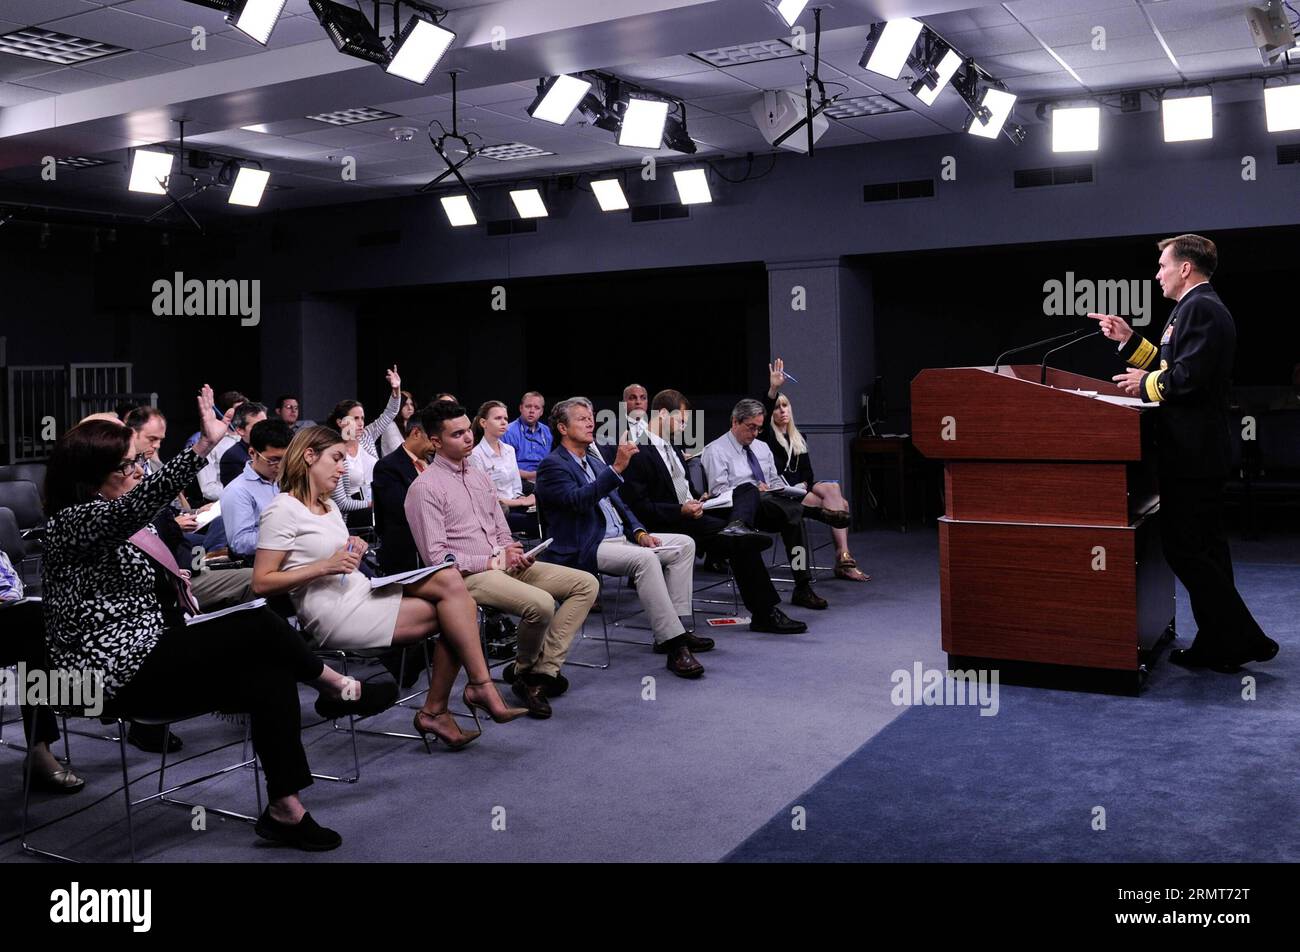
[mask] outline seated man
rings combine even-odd
[[[695,499],[690,487],[678,437],[691,410],[685,397],[677,390],[664,390],[654,396],[646,431],[647,442],[631,460],[624,474],[623,498],[643,524],[652,531],[675,531],[691,536],[702,550],[705,546],[729,560],[741,598],[751,615],[750,631],[791,634],[806,632],[808,626],[785,615],[778,606],[780,598],[772,583],[760,552],[771,547],[771,539],[737,522],[728,523],[729,507],[705,511],[702,501]],[[748,483],[736,487],[732,496],[741,495],[741,507],[752,511],[758,503],[758,487]],[[755,497],[746,504],[745,495]]]
[[[417,415],[435,450],[433,460],[415,480],[406,495],[405,514],[420,558],[430,566],[453,554],[470,593],[479,604],[520,616],[512,689],[533,718],[546,719],[553,713],[548,699],[561,695],[569,682],[559,673],[571,644],[595,600],[600,585],[588,572],[537,562],[525,556],[523,547],[513,539],[489,476],[467,463],[474,444],[471,422],[463,407],[446,401],[435,401]]]
[[[422,412],[416,412],[408,421],[406,439],[396,450],[382,458],[375,466],[372,481],[377,536],[380,541],[377,556],[382,572],[390,575],[419,568],[421,563],[405,512],[405,502],[410,487],[426,468],[434,449],[422,422]]]
[[[520,414],[507,428],[501,439],[515,450],[516,464],[519,470],[524,494],[532,493],[538,465],[552,449],[552,434],[550,429],[541,419],[545,404],[543,395],[532,390],[523,396],[519,408]]]
[[[250,458],[249,447],[249,437],[252,427],[267,418],[267,408],[263,404],[250,401],[242,403],[236,411],[231,423],[231,427],[238,439],[225,452],[220,458],[219,477],[223,487],[228,486],[231,481],[241,474]]]
[[[643,436],[646,431],[647,420],[649,415],[649,398],[647,389],[639,384],[633,383],[624,388],[623,395],[623,412],[627,421],[627,431],[631,440],[639,444],[644,442]]]
[[[613,463],[607,466],[592,449],[594,438],[594,416],[591,402],[580,396],[557,403],[551,417],[561,444],[539,465],[536,492],[543,519],[554,542],[540,558],[588,571],[628,577],[635,583],[637,595],[650,621],[656,646],[668,656],[667,669],[684,678],[700,677],[705,668],[692,654],[713,648],[714,641],[688,632],[692,616],[694,542],[689,536],[676,534],[651,535],[622,502],[617,489],[624,483],[623,474],[638,449],[635,443],[621,442]]]
[[[803,516],[821,514],[821,509],[802,505],[803,493],[787,494],[787,484],[776,468],[772,452],[766,443],[756,438],[764,423],[764,407],[759,401],[747,398],[738,402],[732,410],[730,431],[705,446],[702,461],[711,496],[717,497],[732,491],[732,518],[748,527],[781,533],[796,585],[791,597],[792,604],[811,609],[826,609],[829,603],[813,592],[802,528]],[[747,493],[737,497],[734,490],[747,484],[756,485],[760,493],[757,497]]]
[[[294,435],[302,429],[315,425],[313,420],[301,418],[300,413],[300,402],[297,396],[290,394],[285,394],[278,397],[273,409],[273,415],[288,425]]]
[[[222,515],[231,556],[250,561],[256,554],[260,514],[279,494],[278,480],[281,463],[293,436],[289,426],[280,419],[265,419],[254,424],[249,433],[251,455],[241,474],[226,486],[221,503]]]

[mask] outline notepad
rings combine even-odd
[[[387,585],[398,584],[403,585],[418,581],[432,574],[455,564],[454,556],[449,554],[442,563],[433,566],[429,566],[418,569],[386,576],[371,578],[370,585],[372,589],[377,589]]]
[[[220,502],[213,502],[211,507],[201,512],[195,514],[197,528],[202,528],[206,526],[221,515]]]
[[[186,624],[191,625],[197,624],[239,612],[258,609],[266,605],[266,598],[257,598],[247,602],[242,603],[220,610],[187,617]]]

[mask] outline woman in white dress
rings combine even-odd
[[[345,444],[345,473],[331,492],[334,505],[343,513],[347,526],[368,527],[373,524],[373,500],[370,489],[375,465],[380,457],[377,442],[397,416],[401,406],[400,378],[395,365],[385,372],[391,391],[390,398],[384,410],[377,419],[366,425],[364,406],[357,400],[344,400],[335,405],[326,424],[341,436]]]
[[[522,493],[522,482],[513,447],[501,439],[509,424],[507,407],[502,401],[486,401],[477,411],[473,426],[478,441],[469,458],[470,464],[485,472],[492,481],[500,504],[504,509],[510,529],[514,532],[527,532],[535,534],[540,531],[536,515],[529,515],[526,510],[535,505],[535,496]]]
[[[296,435],[285,453],[279,483],[282,491],[261,514],[252,585],[259,597],[289,593],[304,631],[315,648],[377,648],[411,643],[439,631],[434,647],[429,689],[422,709],[415,715],[414,728],[458,750],[478,736],[478,731],[462,732],[448,711],[449,694],[463,664],[469,679],[463,698],[467,708],[483,710],[501,724],[526,713],[526,709],[507,707],[493,683],[482,653],[477,624],[477,608],[458,571],[439,571],[407,585],[392,584],[373,590],[369,579],[357,570],[367,547],[365,541],[350,535],[330,495],[346,470],[346,445],[333,429],[314,425]]]

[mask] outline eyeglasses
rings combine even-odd
[[[137,468],[143,469],[146,468],[146,461],[147,457],[142,453],[130,459],[124,460],[113,470],[124,477],[130,475],[131,471]]]
[[[269,466],[274,467],[279,466],[282,462],[284,456],[274,457],[268,456],[254,449],[251,452],[259,457],[266,462]]]
[[[741,428],[750,432],[756,434],[761,430],[762,424],[756,423],[740,423]]]

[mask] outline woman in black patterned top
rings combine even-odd
[[[151,521],[206,464],[206,454],[226,432],[231,412],[223,419],[213,415],[211,389],[205,385],[197,399],[202,438],[155,473],[142,478],[140,457],[130,457],[132,430],[117,423],[98,419],[75,426],[60,438],[48,463],[46,490],[49,515],[43,570],[46,634],[50,665],[100,677],[108,710],[126,717],[203,709],[250,715],[253,744],[265,770],[269,804],[255,828],[260,836],[309,850],[333,849],[342,842],[337,833],[317,825],[296,795],[312,782],[300,737],[299,682],[314,684],[322,694],[315,704],[321,716],[376,713],[395,698],[395,685],[362,685],[328,668],[310,652],[300,635],[269,609],[249,610],[187,626],[186,615],[196,613],[187,573],[159,540]]]

